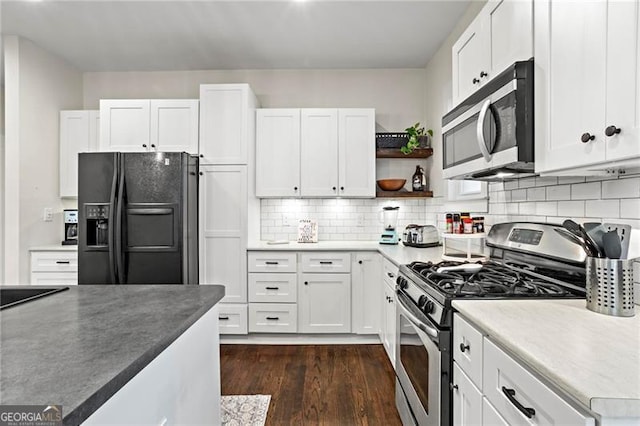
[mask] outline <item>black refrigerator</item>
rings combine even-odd
[[[186,153],[170,152],[131,153],[104,152],[79,154],[78,181],[78,284],[198,284],[198,158]]]

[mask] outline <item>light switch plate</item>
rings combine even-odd
[[[44,208],[43,216],[43,220],[47,222],[51,222],[53,219],[53,209],[51,208]]]

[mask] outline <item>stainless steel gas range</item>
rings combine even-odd
[[[443,262],[417,262],[400,266],[396,289],[397,293],[396,404],[404,425],[452,425],[452,407],[453,323],[453,310],[451,303],[454,299],[550,298],[585,298],[585,250],[573,239],[567,237],[567,231],[559,225],[535,223],[503,223],[492,226],[485,242],[490,249],[490,260],[483,263]]]

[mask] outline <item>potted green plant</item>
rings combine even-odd
[[[415,149],[420,147],[421,140],[427,135],[432,138],[433,134],[433,130],[429,129],[425,131],[425,127],[421,127],[419,122],[406,129],[406,133],[408,134],[408,140],[405,146],[400,147],[401,152],[407,155],[411,153]]]

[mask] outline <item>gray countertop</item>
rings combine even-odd
[[[63,404],[64,424],[78,424],[82,422],[220,300],[224,295],[224,286],[144,285],[119,286],[111,285],[75,286],[66,291],[0,311],[0,404]]]

